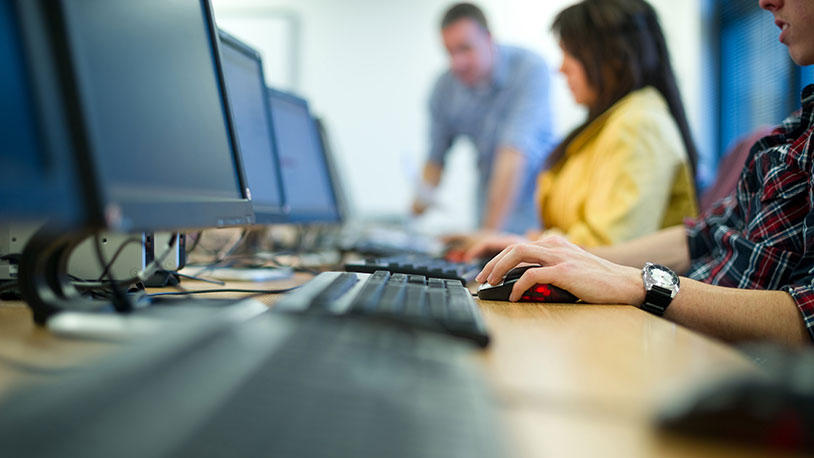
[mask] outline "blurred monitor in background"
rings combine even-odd
[[[287,220],[293,223],[339,223],[341,218],[337,197],[335,193],[328,161],[326,157],[315,121],[311,115],[307,101],[297,96],[268,88],[268,96],[271,108],[274,136],[279,154],[285,193],[290,211]]]
[[[223,66],[229,93],[229,100],[240,146],[240,151],[257,223],[262,224],[284,221],[286,210],[278,157],[273,140],[270,111],[262,62],[258,51],[236,38],[221,30],[220,35]]]

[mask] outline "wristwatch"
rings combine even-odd
[[[662,316],[679,290],[680,281],[678,276],[670,269],[664,266],[647,262],[642,270],[642,277],[646,293],[645,300],[641,308],[644,310],[659,316]]]

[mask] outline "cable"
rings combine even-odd
[[[145,281],[157,271],[167,271],[167,269],[163,268],[162,264],[172,251],[179,237],[179,232],[175,232],[170,235],[170,240],[164,253],[159,257],[155,257],[153,261],[135,277],[141,282]]]
[[[0,285],[0,293],[7,291],[12,290],[18,286],[18,282],[14,281],[11,281],[11,282]]]
[[[107,275],[111,283],[109,286],[112,290],[113,293],[112,298],[113,305],[116,311],[123,312],[129,312],[133,310],[133,305],[128,296],[122,292],[109,270],[108,269]],[[105,268],[107,264],[104,258],[99,232],[94,235],[95,246],[97,257],[101,268]]]
[[[178,233],[173,233],[167,248],[160,256],[156,258],[135,276],[127,279],[119,280],[112,278],[109,271],[107,272],[108,280],[100,279],[103,285],[98,285],[93,282],[80,281],[76,286],[85,287],[96,287],[100,286],[105,287],[113,285],[124,286],[134,283],[143,282],[158,271],[166,271],[161,264],[169,255],[172,252],[178,237]],[[107,264],[101,251],[101,245],[97,234],[96,239],[96,251],[98,262]]]
[[[101,274],[96,281],[102,281],[104,277],[108,275],[109,271],[113,265],[122,253],[127,245],[134,243],[139,243],[143,246],[143,240],[134,237],[126,240],[120,245],[114,254],[112,258],[107,264],[104,268]]]
[[[19,264],[22,254],[18,253],[12,253],[0,256],[0,261],[9,261],[13,264]]]
[[[178,232],[172,234],[167,248],[161,256],[156,258],[136,276],[126,280],[116,280],[112,275],[108,269],[106,274],[110,282],[103,287],[109,288],[112,292],[111,300],[115,309],[120,312],[129,312],[133,310],[134,306],[130,298],[125,292],[121,290],[120,286],[125,286],[137,282],[143,282],[159,270],[164,270],[161,264],[172,251],[175,244],[178,238]],[[108,264],[105,260],[102,250],[100,236],[98,233],[94,236],[97,258],[101,268],[105,268]],[[92,282],[88,282],[87,287],[91,288],[91,294],[99,294],[92,285]]]
[[[180,277],[189,279],[199,281],[210,283],[223,286],[226,282],[218,280],[210,279],[197,276],[179,273],[180,272],[176,271],[171,273]]]
[[[198,231],[196,235],[193,242],[192,246],[188,249],[187,248],[186,254],[190,254],[191,253],[198,247],[203,236],[204,231]]]
[[[299,288],[301,286],[297,286],[288,288],[268,290],[248,289],[218,289],[206,290],[188,291],[164,292],[148,294],[147,297],[176,296],[195,295],[199,294],[220,293],[248,293],[261,295],[266,294],[281,294],[289,292]]]
[[[199,276],[206,272],[211,270],[217,267],[228,258],[236,251],[246,238],[248,233],[248,229],[244,229],[241,234],[238,240],[221,256],[212,263],[196,273]]]
[[[194,251],[198,251],[202,250],[205,254],[210,255],[215,255],[225,247],[214,248],[214,249],[206,246],[202,243],[204,231],[199,231],[196,236],[188,235],[187,240],[193,240],[192,245],[186,251],[187,254],[190,254]]]
[[[249,229],[243,229],[240,236],[233,246],[226,251],[220,258],[222,260],[230,257],[246,240],[249,233]],[[216,263],[218,262],[220,261],[216,261]]]
[[[86,369],[82,366],[72,366],[56,367],[52,368],[33,365],[27,362],[18,360],[4,355],[0,355],[0,364],[4,365],[13,369],[33,375],[45,375],[47,376],[62,375],[73,373],[79,370]]]

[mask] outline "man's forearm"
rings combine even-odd
[[[690,328],[730,341],[772,340],[794,345],[810,343],[810,338],[795,302],[787,292],[772,290],[751,290],[716,286],[682,277],[679,291],[665,313],[665,318]],[[607,252],[611,261],[639,268],[647,261],[659,263],[681,272],[686,272],[689,267],[689,257],[684,226],[676,226],[625,244],[594,250],[594,254],[604,257]],[[644,303],[645,290],[640,275],[629,276],[632,288],[621,288],[620,290],[636,292],[635,297],[626,297],[623,302],[638,306]]]
[[[513,148],[501,148],[496,153],[492,174],[487,195],[486,209],[483,224],[483,229],[494,230],[499,230],[510,210],[513,206],[519,191],[518,186],[520,174],[525,163],[525,158],[523,153]]]
[[[631,241],[609,246],[592,248],[588,250],[592,253],[618,264],[641,268],[647,261],[664,265],[679,273],[686,273],[690,266],[689,249],[684,225],[678,225]]]
[[[749,290],[714,286],[682,277],[679,292],[667,310],[665,317],[684,326],[731,341],[772,340],[794,345],[802,345],[811,341],[800,313],[792,297],[785,291]]]

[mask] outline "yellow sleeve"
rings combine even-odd
[[[608,123],[602,131],[595,145],[599,149],[585,178],[590,180],[592,190],[581,211],[579,222],[570,227],[565,235],[574,243],[587,247],[612,244],[636,238],[659,230],[675,177],[678,157],[686,157],[681,139],[673,127],[660,125],[663,121],[630,113],[625,117]]]

